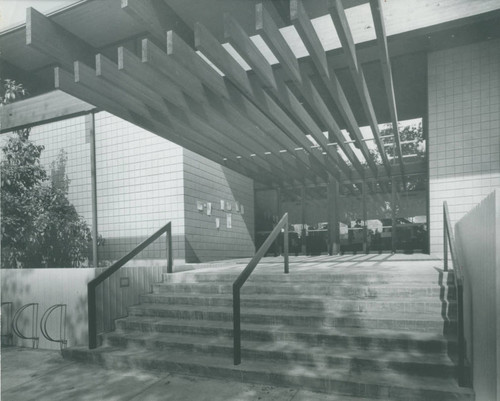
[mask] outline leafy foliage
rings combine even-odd
[[[69,181],[66,174],[67,157],[63,149],[52,164],[50,176],[39,161],[44,147],[33,143],[29,138],[30,129],[17,130],[2,148],[3,158],[0,164],[2,200],[1,204],[2,224],[2,267],[7,268],[60,267],[79,266],[87,257],[90,238],[90,231],[85,221],[78,214],[75,208],[68,200]],[[9,102],[25,92],[21,85],[12,81],[6,82],[4,87],[6,91],[2,103]],[[8,90],[16,91],[15,95],[9,94]]]

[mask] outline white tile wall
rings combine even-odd
[[[442,202],[447,199],[453,224],[495,188],[500,188],[500,39],[484,42],[432,53],[428,57],[429,143],[430,212],[430,231],[431,253],[442,254],[443,241]]]

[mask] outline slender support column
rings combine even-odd
[[[277,197],[276,202],[276,206],[277,214],[278,218],[281,218],[283,213],[282,212],[281,194],[281,190],[278,186],[276,189],[276,195]]]
[[[392,242],[391,249],[394,254],[396,251],[396,193],[397,187],[396,189],[397,182],[395,178],[392,178],[391,183],[392,194],[391,198],[392,224],[391,234]]]
[[[97,201],[96,156],[95,124],[95,117],[94,113],[88,113],[85,118],[85,125],[86,135],[90,144],[90,153],[91,175],[92,221],[92,246],[93,266],[98,267],[98,218]]]
[[[328,184],[327,194],[328,214],[328,251],[330,255],[334,255],[340,253],[340,244],[339,221],[338,217],[339,213],[339,186],[338,182],[334,177],[330,177]]]
[[[366,201],[367,203],[366,197],[367,187],[368,187],[365,180],[364,180],[361,185],[362,191],[362,208],[363,230],[363,252],[368,253],[368,247],[367,216],[367,208]]]
[[[302,186],[301,191],[301,215],[302,233],[301,231],[302,254],[305,255],[306,253],[306,228],[305,230],[306,218],[305,216],[306,212],[306,204],[305,202],[306,190],[305,186]]]

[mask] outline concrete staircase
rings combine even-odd
[[[163,283],[155,285],[153,293],[141,296],[141,304],[129,308],[129,316],[116,321],[116,331],[105,335],[104,346],[92,351],[84,348],[69,348],[63,352],[67,358],[96,362],[109,367],[151,369],[302,388],[363,399],[406,400],[474,400],[473,391],[457,386],[455,365],[449,355],[454,356],[456,345],[453,339],[455,306],[451,276],[436,269],[413,271],[410,265],[396,272],[393,265],[385,266],[332,268],[326,263],[317,265],[291,264],[289,275],[284,275],[279,264],[259,266],[241,291],[242,363],[235,367],[232,362],[232,283],[244,265],[228,268],[206,269],[166,275]]]

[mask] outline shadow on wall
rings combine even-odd
[[[39,348],[48,349],[59,349],[59,344],[45,339],[40,332],[40,320],[44,312],[54,304],[67,304],[66,323],[66,336],[68,340],[68,346],[83,345],[88,343],[87,314],[87,282],[95,276],[95,269],[21,269],[9,270],[2,270],[1,286],[2,302],[13,302],[13,313],[25,304],[32,303],[39,303],[38,318],[36,324],[36,332],[40,338],[39,343]],[[31,308],[27,308],[19,317],[18,324],[21,333],[27,336],[31,336],[32,330],[32,317]],[[48,332],[54,339],[59,339],[60,318],[57,310],[48,320],[47,326]],[[14,336],[13,340],[15,345],[27,347],[32,347],[32,340],[23,340]],[[2,324],[11,324],[3,320]]]
[[[185,185],[184,189],[185,217],[185,254],[186,262],[193,263],[252,256],[255,252],[254,213],[254,189],[252,180],[228,169],[214,163],[205,161],[200,156],[187,154],[185,162]],[[224,207],[220,204],[224,200]]]

